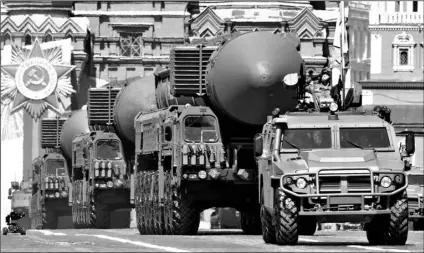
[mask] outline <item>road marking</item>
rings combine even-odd
[[[76,234],[76,236],[92,236],[104,239],[121,242],[122,243],[127,243],[148,248],[158,249],[171,252],[191,252],[189,251],[188,251],[172,247],[161,246],[147,243],[142,242],[138,241],[133,241],[125,239],[114,237],[109,236],[105,235],[85,234]]]
[[[385,248],[371,247],[355,245],[348,245],[348,247],[364,249],[371,250],[381,251],[390,252],[410,252],[412,251],[406,250],[390,249]]]
[[[48,230],[28,230],[26,231],[37,232],[43,233],[43,234],[48,236],[51,235],[60,236],[64,236],[67,234],[61,233],[55,233]]]
[[[309,239],[303,238],[299,238],[299,241],[312,242],[321,242],[319,240]]]

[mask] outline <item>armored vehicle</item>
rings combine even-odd
[[[413,230],[424,230],[424,174],[424,170],[419,168],[413,168],[406,172],[408,176],[408,186],[407,190],[408,196],[409,218],[412,224]]]
[[[38,157],[33,160],[32,177],[32,191],[31,206],[29,216],[31,220],[31,228],[40,229],[58,229],[58,216],[71,216],[71,208],[68,204],[68,195],[69,175],[70,169],[66,160],[62,153],[60,146],[60,136],[62,127],[67,118],[58,118],[48,118],[42,119],[41,130],[41,147],[46,151],[45,155]]]
[[[298,40],[290,34],[274,34],[267,32],[251,32],[218,38],[209,43],[176,47],[171,52],[171,62],[170,67],[156,71],[154,81],[148,86],[156,89],[156,106],[159,110],[152,112],[141,111],[135,118],[136,147],[134,187],[130,199],[135,202],[138,228],[141,234],[196,234],[200,220],[200,212],[211,207],[233,207],[241,212],[241,227],[247,234],[260,234],[259,206],[257,190],[257,169],[254,158],[252,138],[262,127],[266,121],[268,112],[277,106],[287,110],[296,106],[296,102],[297,88],[289,85],[303,75],[303,62],[298,49]]]
[[[261,208],[262,236],[265,242],[283,245],[293,245],[297,243],[299,235],[313,235],[316,228],[316,222],[364,222],[369,244],[385,244],[402,245],[406,243],[408,232],[408,202],[406,190],[408,182],[401,156],[396,149],[396,137],[394,127],[388,122],[375,114],[356,110],[335,113],[337,105],[333,103],[330,108],[332,113],[323,113],[289,112],[280,116],[278,110],[274,111],[272,116],[264,126],[262,133],[255,136],[255,151],[260,175],[259,180],[259,189]],[[414,136],[409,134],[406,140],[406,149],[409,154],[413,151]]]

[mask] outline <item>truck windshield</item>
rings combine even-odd
[[[48,159],[46,163],[46,173],[58,176],[65,176],[65,161],[60,159]]]
[[[382,127],[380,128],[340,128],[340,144],[341,148],[384,148],[390,148],[390,143],[386,128]]]
[[[99,159],[108,159],[117,160],[122,158],[121,150],[119,141],[115,140],[99,140],[98,142],[97,140],[96,153],[96,158]]]
[[[320,129],[315,128],[313,129],[288,129],[283,132],[282,147],[284,149],[312,149],[331,148],[331,133],[330,128]]]
[[[216,128],[216,119],[212,116],[189,116],[185,118],[185,140],[191,142],[216,142],[218,139]]]

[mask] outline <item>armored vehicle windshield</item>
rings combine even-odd
[[[364,149],[373,148],[390,148],[390,143],[387,131],[387,129],[383,127],[378,128],[340,128],[340,144],[341,148],[360,148]]]
[[[189,142],[204,142],[209,143],[218,141],[217,130],[217,124],[216,119],[212,116],[187,116],[184,121],[185,121],[185,140]]]
[[[120,142],[116,140],[99,140],[98,142],[97,140],[96,151],[96,158],[99,159],[113,159],[115,160],[122,159],[122,154],[120,146]]]
[[[60,159],[48,159],[47,161],[46,170],[47,174],[52,174],[58,176],[65,176],[65,161]]]
[[[309,129],[288,129],[283,132],[283,136],[282,147],[284,149],[326,149],[331,148],[331,132],[330,128],[313,128]]]

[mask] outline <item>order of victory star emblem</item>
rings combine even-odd
[[[2,75],[2,83],[1,81],[2,100],[6,97],[13,100],[12,113],[24,107],[35,119],[40,118],[44,111],[49,108],[60,114],[58,104],[58,99],[63,100],[72,93],[75,92],[66,75],[72,71],[75,67],[70,65],[63,64],[62,57],[62,49],[58,46],[44,50],[36,38],[35,42],[30,50],[26,50],[22,48],[12,47],[12,59],[11,64],[1,65]]]

